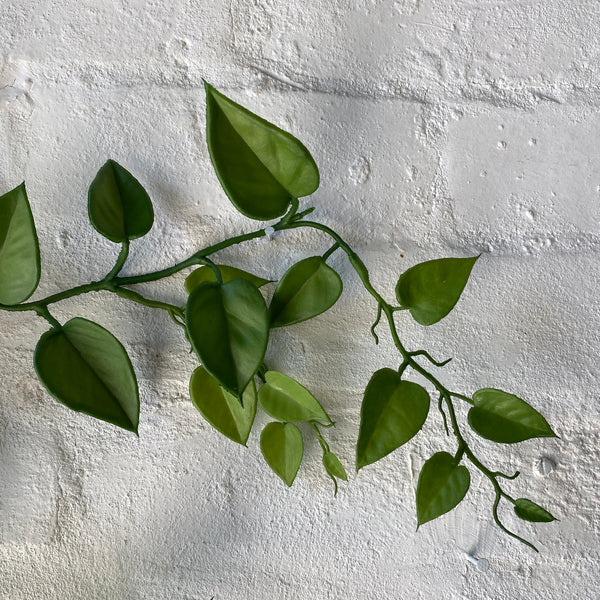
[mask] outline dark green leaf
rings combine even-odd
[[[361,409],[361,420],[357,447],[356,464],[357,470],[380,459],[407,442],[421,429],[428,415],[430,400],[427,390],[415,383],[401,380],[400,375],[392,369],[384,368],[374,373],[366,389]]]
[[[309,195],[317,189],[319,184],[319,173],[313,158],[303,144],[293,136],[247,110],[205,83],[207,106],[207,140],[210,157],[218,177],[227,195],[239,211],[252,219],[269,220],[283,215],[289,207],[291,199]]]
[[[140,407],[137,381],[129,357],[120,342],[108,331],[94,322],[81,318],[74,318],[59,329],[55,328],[42,335],[35,350],[34,363],[38,376],[51,395],[71,409],[79,411],[137,433]]]
[[[154,218],[152,203],[146,191],[132,174],[113,160],[108,160],[98,172],[89,189],[88,196],[88,212],[91,223],[98,232],[110,240],[117,243],[141,237],[151,229]]]
[[[396,287],[396,296],[401,306],[409,309],[414,319],[422,325],[431,325],[439,321],[449,313],[458,301],[478,257],[470,258],[450,258],[427,261],[414,266],[401,275]]]
[[[470,483],[470,474],[466,467],[457,465],[453,456],[445,452],[440,452],[433,455],[424,465],[421,471],[418,482],[416,496],[417,514],[419,526],[440,516],[451,510],[460,503],[468,491]]]
[[[210,282],[204,283],[196,287],[189,296],[186,308],[186,325],[193,348],[206,369],[217,381],[223,387],[239,398],[262,363],[267,346],[269,329],[267,308],[263,298],[256,286],[244,279],[236,279],[222,285]]]
[[[249,383],[243,394],[243,407],[237,398],[219,386],[217,382],[201,365],[193,373],[190,382],[190,392],[193,403],[206,420],[221,433],[239,444],[246,445],[255,418],[257,403],[254,381]]]
[[[16,304],[24,301],[31,296],[37,287],[40,277],[40,258],[38,240],[34,223],[24,183],[0,197],[0,304]]]
[[[337,272],[327,265],[321,256],[307,258],[293,265],[284,275],[276,289],[270,305],[271,327],[276,327],[294,324],[315,317],[333,306],[342,293],[342,282]]]
[[[516,443],[532,438],[557,437],[543,416],[524,401],[513,395],[493,388],[485,388],[477,391],[473,396],[474,407],[469,410],[468,421],[472,429],[482,437],[500,443]]]
[[[515,501],[514,510],[518,517],[524,520],[532,522],[553,522],[555,519],[550,513],[540,506],[528,499],[520,498]]]
[[[330,418],[316,398],[302,385],[290,377],[275,371],[269,371],[265,374],[266,384],[259,389],[258,397],[262,408],[272,417],[281,421],[320,421],[331,422]]]
[[[342,481],[347,481],[347,475],[345,470],[343,466],[336,455],[330,451],[329,451],[324,454],[323,459],[323,463],[326,470],[329,475],[344,480]]]
[[[238,278],[246,279],[252,283],[257,287],[261,287],[271,281],[257,276],[237,268],[225,265],[217,265],[222,276],[223,284]],[[203,266],[196,269],[189,274],[185,281],[186,292],[190,293],[196,287],[202,283],[207,282],[216,282],[216,276],[212,268],[207,266]]]
[[[294,424],[273,422],[266,425],[262,432],[260,442],[261,450],[266,461],[271,468],[288,486],[292,485],[297,473],[303,457],[303,439],[300,431]]]

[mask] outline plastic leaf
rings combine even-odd
[[[267,220],[282,216],[288,208],[292,197],[297,198],[311,194],[319,187],[319,173],[313,158],[303,144],[296,138],[229,99],[205,82],[207,109],[207,142],[212,163],[223,188],[233,204],[240,212],[253,219]]]
[[[79,411],[137,433],[140,407],[137,381],[129,357],[120,342],[108,331],[94,322],[81,318],[74,318],[60,328],[53,329],[42,335],[35,349],[34,364],[38,376],[51,395],[71,409]]]
[[[301,432],[294,424],[273,422],[266,425],[261,435],[260,444],[262,453],[266,461],[273,471],[290,487],[293,483],[303,458],[303,440]]]
[[[433,260],[421,263],[414,266],[401,275],[396,287],[396,295],[400,305],[410,310],[411,314],[416,321],[423,325],[431,325],[439,321],[451,311],[458,301],[467,282],[472,269],[478,257],[470,258],[449,258]]]
[[[347,475],[345,470],[343,466],[336,455],[330,451],[329,451],[324,454],[323,459],[323,463],[326,470],[329,475],[344,480],[342,481],[347,481]]]
[[[379,460],[408,441],[417,434],[424,424],[428,414],[430,403],[429,395],[423,387],[415,383],[402,380],[397,372],[387,367],[374,373],[366,388],[361,410],[361,420],[357,445],[356,462],[357,470]]]
[[[500,443],[517,443],[531,438],[548,437],[557,437],[544,417],[527,403],[516,396],[497,389],[485,388],[473,393],[474,406],[468,412],[468,421],[472,429],[482,437]]]
[[[113,160],[108,160],[101,168],[90,186],[88,194],[88,212],[91,223],[98,232],[110,240],[117,243],[141,237],[151,229],[154,218],[152,203],[146,191],[135,177],[128,171]]]
[[[237,268],[225,265],[217,265],[221,274],[224,284],[237,278],[247,279],[257,287],[261,287],[272,281],[262,278]],[[203,266],[196,269],[189,274],[185,281],[185,289],[189,294],[196,287],[202,283],[207,282],[216,282],[216,276],[212,268],[207,266]]]
[[[517,516],[523,520],[534,522],[551,522],[556,520],[548,511],[530,500],[525,498],[520,498],[515,501],[514,510]]]
[[[332,306],[341,295],[343,286],[341,279],[336,271],[327,265],[321,256],[307,258],[295,264],[284,274],[275,291],[270,305],[271,327],[278,327],[292,324],[307,320],[324,312]]]
[[[9,305],[23,302],[31,296],[37,287],[40,277],[40,255],[37,235],[24,183],[0,197],[0,303]]]

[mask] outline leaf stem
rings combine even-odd
[[[116,295],[151,308],[156,308],[166,310],[172,317],[175,315],[183,320],[185,319],[183,309],[175,305],[160,301],[147,298],[135,291],[119,287],[118,287],[113,290]]]
[[[322,256],[323,260],[326,261],[340,246],[338,242],[335,242]]]
[[[122,245],[120,251],[115,264],[113,268],[106,276],[102,281],[110,281],[119,274],[123,267],[128,257],[130,245],[130,241],[127,239],[122,242]]]

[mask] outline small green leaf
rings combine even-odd
[[[528,499],[520,498],[515,501],[514,510],[517,516],[523,520],[534,522],[551,522],[556,520],[549,512],[540,506]]]
[[[193,403],[205,419],[221,433],[239,444],[246,445],[255,418],[257,403],[256,392],[254,381],[250,381],[243,394],[243,407],[237,398],[219,386],[218,382],[201,366],[196,368],[190,380],[190,392]]]
[[[81,318],[74,318],[60,328],[53,329],[42,335],[36,347],[34,358],[34,365],[39,378],[53,397],[73,410],[79,411],[137,433],[140,407],[137,381],[129,357],[120,342],[108,331],[94,322]]]
[[[307,258],[295,264],[284,274],[275,291],[270,305],[271,327],[277,327],[289,325],[310,319],[324,312],[336,303],[342,292],[342,283],[341,279],[335,270],[328,266],[321,256]]]
[[[419,526],[440,516],[451,510],[460,503],[468,491],[470,483],[470,475],[468,469],[464,466],[458,466],[453,456],[445,452],[440,452],[433,455],[424,465],[421,471],[417,485],[416,498],[418,525]]]
[[[343,466],[336,455],[333,452],[329,451],[323,455],[323,463],[325,468],[327,472],[331,477],[335,477],[344,480],[342,481],[347,481],[347,475],[345,470]]]
[[[217,265],[222,276],[223,284],[238,278],[246,279],[259,288],[271,282],[270,280],[261,278],[257,276],[237,268],[225,265]],[[195,287],[205,282],[216,282],[216,276],[212,268],[207,266],[203,266],[196,269],[188,275],[185,281],[185,288],[188,293],[191,293]]]
[[[239,398],[262,363],[267,346],[269,329],[267,308],[264,299],[255,285],[244,279],[236,279],[221,285],[215,282],[207,282],[196,287],[189,296],[185,312],[187,330],[194,350],[207,371],[214,377],[221,386]]]
[[[0,303],[9,305],[21,303],[30,297],[37,287],[40,277],[40,255],[37,235],[24,183],[0,197]]]
[[[229,99],[205,82],[207,106],[207,142],[212,163],[223,188],[233,204],[241,213],[253,219],[268,220],[284,215],[289,206],[292,198],[299,198],[313,193],[319,187],[319,172],[312,156],[299,140]]]
[[[357,470],[380,459],[407,442],[418,433],[427,418],[430,402],[429,394],[423,387],[413,382],[403,381],[397,371],[387,368],[376,371],[367,385],[361,409],[361,420],[357,445],[356,464]]]
[[[476,392],[473,396],[474,405],[468,413],[468,421],[472,429],[482,437],[500,443],[517,443],[531,438],[550,437],[557,437],[544,417],[527,403],[516,396],[496,389],[484,388]]]
[[[101,168],[90,186],[88,194],[88,212],[91,223],[98,232],[110,240],[117,243],[138,238],[144,235],[151,229],[154,218],[152,203],[146,191],[135,177],[128,171],[113,160],[108,160]]]
[[[449,258],[433,260],[421,263],[414,266],[401,275],[396,287],[396,296],[401,306],[410,310],[411,314],[416,321],[423,325],[431,325],[439,321],[451,311],[458,301],[467,282],[472,269],[478,257],[470,258]]]
[[[294,424],[288,423],[271,422],[265,426],[261,435],[260,444],[262,453],[266,461],[273,471],[290,487],[293,483],[303,458],[303,440],[301,432]]]
[[[272,417],[281,421],[320,421],[331,422],[331,420],[317,399],[302,385],[287,375],[274,371],[269,371],[265,374],[266,384],[259,389],[258,397],[262,408]]]

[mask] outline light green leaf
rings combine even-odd
[[[551,522],[556,520],[548,511],[530,500],[525,498],[520,498],[515,501],[514,510],[517,516],[523,520],[534,522]]]
[[[236,279],[221,285],[215,282],[207,282],[196,287],[189,296],[185,312],[187,329],[191,343],[202,364],[221,386],[239,398],[262,363],[267,346],[269,329],[267,308],[263,298],[256,286],[244,279]]]
[[[55,328],[43,334],[37,345],[34,356],[34,365],[39,378],[53,397],[73,410],[79,411],[137,433],[140,407],[137,381],[129,357],[120,342],[108,331],[94,322],[81,318],[74,318],[60,328]]]
[[[268,220],[284,215],[289,206],[292,198],[299,198],[313,193],[319,187],[319,172],[312,156],[299,140],[229,99],[205,82],[207,109],[207,142],[212,163],[223,188],[234,205],[240,212],[253,219]]]
[[[341,279],[335,270],[328,266],[321,256],[315,256],[304,259],[292,266],[283,276],[276,289],[270,305],[271,327],[277,327],[289,325],[310,319],[324,312],[332,306],[341,295],[343,286]]]
[[[333,452],[329,451],[323,455],[323,463],[326,470],[329,475],[344,480],[342,481],[347,481],[347,475],[345,470],[343,466],[336,455]]]
[[[531,438],[550,437],[557,437],[544,417],[527,403],[516,396],[496,389],[484,388],[476,392],[473,396],[474,405],[468,413],[468,421],[472,429],[482,437],[500,443],[517,443]]]
[[[190,382],[190,392],[193,403],[205,419],[221,433],[239,444],[246,445],[255,418],[257,403],[256,392],[254,381],[250,381],[243,394],[243,407],[237,398],[219,386],[218,382],[200,365],[193,373]]]
[[[429,394],[423,387],[413,382],[403,381],[397,372],[387,367],[375,372],[367,386],[361,409],[361,420],[357,445],[356,462],[357,470],[380,459],[407,442],[418,433],[427,418],[430,402]]]
[[[24,183],[0,197],[0,303],[8,305],[21,303],[30,297],[37,287],[40,277],[40,255],[37,235]]]
[[[238,278],[246,279],[259,288],[271,281],[257,276],[237,268],[225,265],[217,265],[221,274],[224,284]],[[203,266],[196,269],[189,274],[185,281],[185,289],[189,294],[196,287],[202,283],[207,282],[216,282],[216,276],[212,268],[207,266]]]
[[[416,498],[418,525],[419,526],[440,516],[451,510],[460,503],[466,494],[470,485],[470,474],[465,466],[458,466],[453,456],[445,452],[440,452],[433,455],[424,465],[421,471],[417,485]]]
[[[262,453],[266,461],[273,471],[290,487],[293,483],[303,458],[303,440],[301,432],[294,424],[273,422],[266,425],[261,435],[260,444]]]
[[[265,374],[266,384],[259,389],[258,397],[262,408],[272,417],[281,421],[320,421],[331,422],[331,420],[317,399],[302,385],[287,375],[274,371],[269,371]]]
[[[439,321],[449,313],[458,301],[467,282],[472,269],[478,257],[470,258],[449,258],[427,261],[414,266],[401,275],[396,287],[396,296],[401,306],[410,310],[411,314],[416,321],[423,325],[431,325]]]
[[[154,218],[152,203],[146,191],[135,177],[128,171],[113,160],[108,160],[101,168],[90,186],[88,194],[88,212],[91,223],[98,232],[110,240],[117,243],[138,238],[144,235],[151,229]]]

